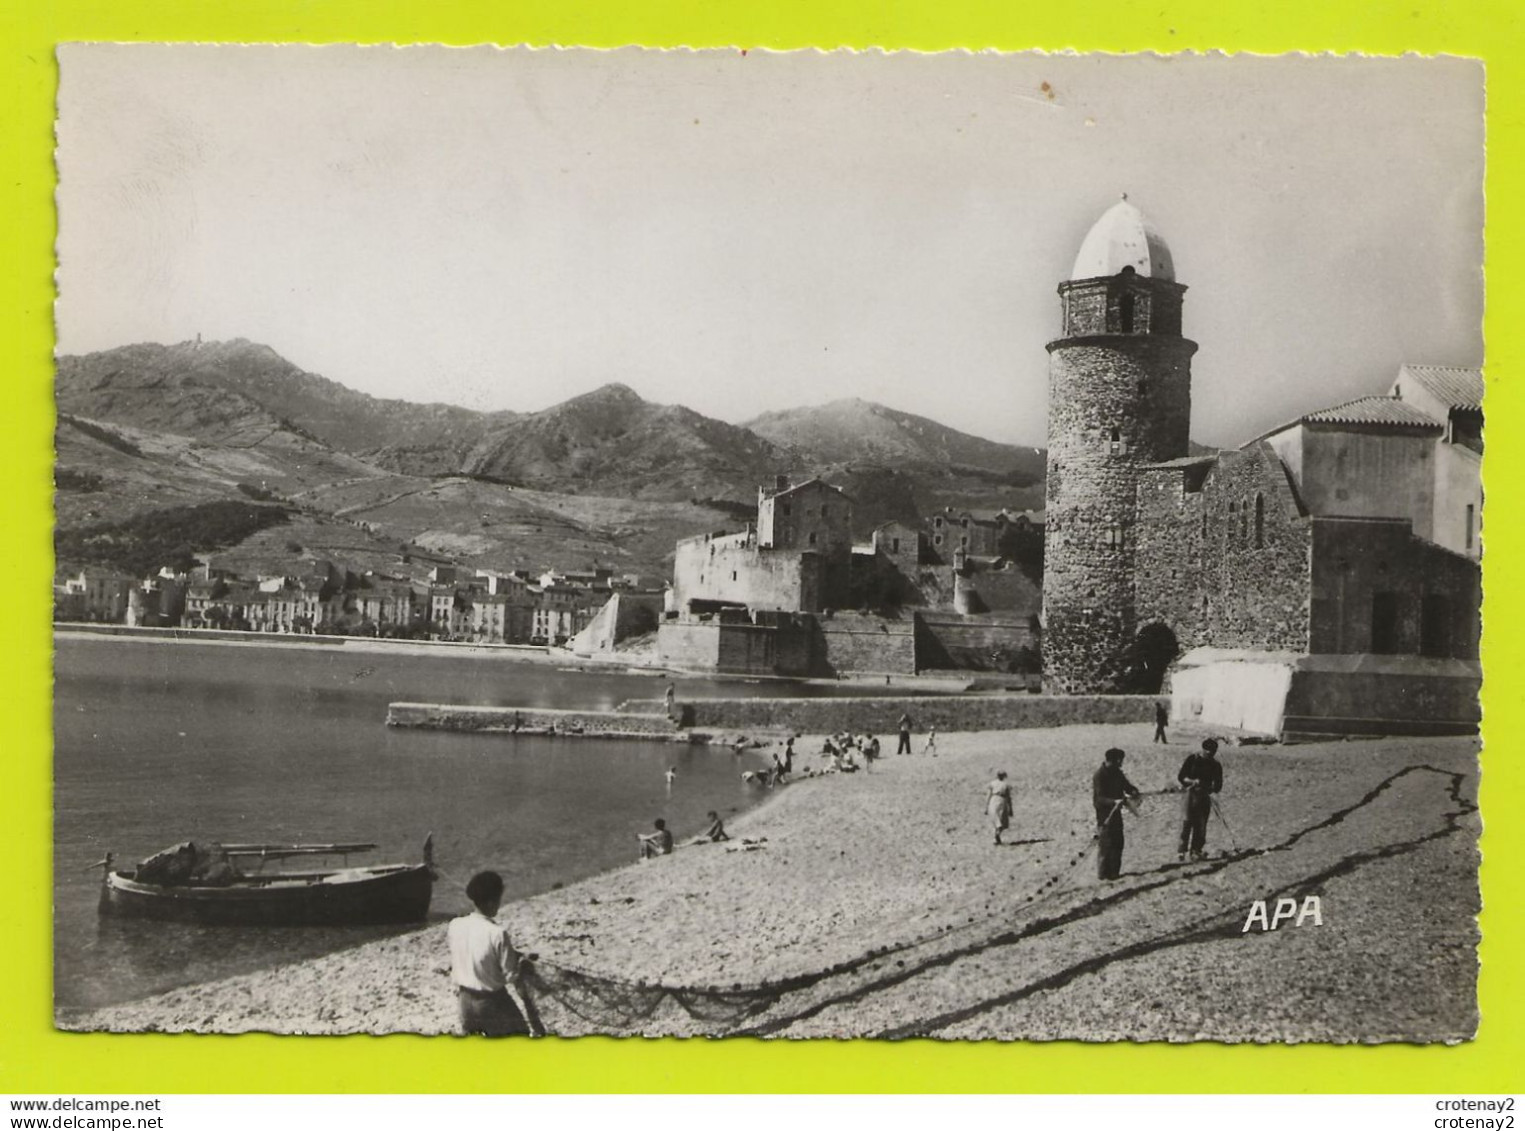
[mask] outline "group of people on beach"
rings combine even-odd
[[[1092,797],[1097,823],[1098,875],[1101,880],[1116,880],[1120,874],[1124,844],[1123,809],[1136,813],[1140,793],[1121,770],[1126,753],[1117,747],[1106,751],[1102,766],[1093,774]],[[1218,743],[1214,738],[1203,739],[1200,752],[1189,755],[1178,770],[1177,782],[1182,795],[1182,816],[1178,845],[1178,861],[1198,860],[1204,857],[1208,821],[1223,783],[1222,765],[1217,760]]]
[[[1092,776],[1092,801],[1097,825],[1098,877],[1106,882],[1119,878],[1124,844],[1123,810],[1137,813],[1137,802],[1143,796],[1122,771],[1125,752],[1117,747],[1105,751],[1102,764]],[[1177,781],[1182,797],[1182,816],[1178,845],[1178,861],[1201,860],[1205,853],[1208,821],[1213,811],[1215,795],[1221,791],[1223,780],[1222,764],[1217,760],[1218,742],[1210,738],[1203,740],[1200,752],[1189,755],[1178,770]],[[1003,833],[1009,828],[1014,813],[1013,788],[1003,770],[986,787],[984,799],[987,819],[994,833],[994,843],[1001,846]]]

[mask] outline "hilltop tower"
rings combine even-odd
[[[1138,476],[1141,466],[1186,456],[1189,450],[1190,360],[1198,346],[1181,335],[1183,285],[1176,282],[1169,247],[1126,196],[1102,215],[1083,241],[1069,279],[1057,288],[1062,301],[1062,336],[1046,345],[1050,356],[1043,642],[1045,691],[1064,694],[1128,691],[1137,629],[1134,600]]]

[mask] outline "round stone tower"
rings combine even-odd
[[[1181,335],[1182,285],[1175,281],[1170,249],[1126,196],[1099,218],[1082,244],[1069,280],[1060,284],[1063,336],[1049,343],[1050,365],[1043,612],[1044,685],[1047,692],[1063,694],[1104,693],[1128,690],[1136,625],[1134,591],[1138,477],[1141,466],[1189,454],[1190,360],[1198,346]]]

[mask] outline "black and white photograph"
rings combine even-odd
[[[54,1026],[71,1031],[558,1037],[633,1036],[1363,1044],[1468,1042],[1476,1035],[1484,397],[1484,67],[1463,58],[70,43],[58,48],[54,652]]]

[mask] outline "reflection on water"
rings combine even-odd
[[[733,813],[760,799],[738,770],[763,766],[763,757],[658,742],[451,734],[386,728],[386,704],[398,700],[608,709],[629,698],[660,698],[663,684],[648,675],[559,672],[546,665],[490,659],[64,638],[57,643],[55,705],[55,1001],[60,1006],[95,1006],[318,954],[384,936],[389,928],[221,928],[98,919],[99,870],[87,866],[112,850],[123,867],[179,840],[376,842],[380,851],[354,863],[415,862],[430,831],[445,878],[435,886],[434,916],[462,911],[461,883],[476,869],[502,871],[513,899],[631,861],[638,832],[662,815],[682,838],[703,829],[708,808]],[[682,697],[802,694],[798,684],[684,680]],[[678,771],[670,792],[663,779],[669,765]]]

